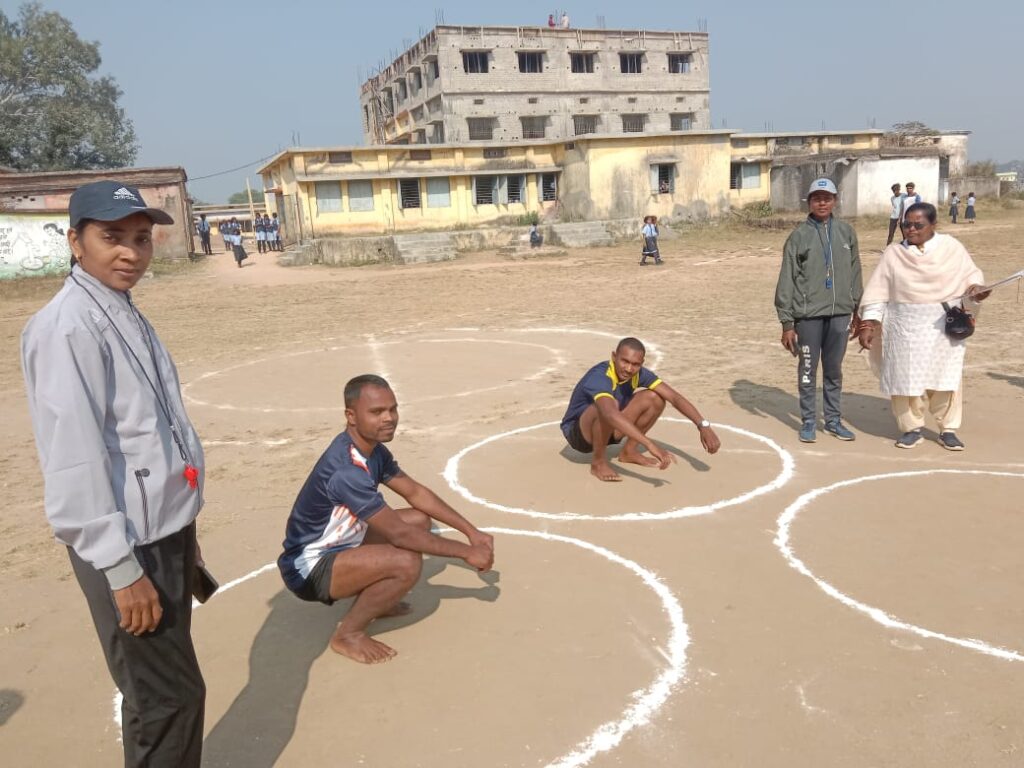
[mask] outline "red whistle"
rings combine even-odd
[[[190,464],[187,464],[183,472],[183,476],[187,481],[190,488],[195,489],[198,487],[199,470]]]

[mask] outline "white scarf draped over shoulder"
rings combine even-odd
[[[917,396],[928,390],[953,391],[960,387],[965,349],[964,340],[952,340],[943,333],[945,313],[941,303],[955,301],[973,285],[984,284],[983,273],[975,264],[964,246],[952,236],[936,234],[921,247],[894,244],[887,247],[864,290],[860,309],[863,320],[882,320],[881,332],[876,334],[869,356],[870,367],[880,380],[881,391],[887,395]],[[964,300],[970,310],[977,312],[976,302]]]
[[[935,234],[921,250],[915,246],[894,243],[886,248],[863,293],[860,306],[891,303],[914,304],[938,303],[953,300],[964,294],[971,285],[984,283],[983,273],[973,261],[966,248],[956,238],[943,234]]]

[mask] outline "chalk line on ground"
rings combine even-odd
[[[790,541],[791,527],[798,513],[812,501],[835,490],[864,483],[887,479],[919,477],[933,475],[967,475],[1024,478],[1022,473],[974,470],[934,469],[927,470],[886,473],[860,477],[835,483],[807,492],[794,501],[778,518],[776,535],[774,543],[790,566],[813,581],[827,595],[864,614],[877,623],[887,628],[907,631],[925,638],[938,640],[981,653],[1010,661],[1024,662],[1024,654],[995,646],[981,640],[955,637],[921,627],[901,620],[877,608],[852,598],[812,572],[795,554]]]
[[[597,754],[615,749],[629,732],[648,723],[684,678],[686,669],[686,650],[690,643],[688,630],[681,605],[673,593],[655,573],[632,561],[601,546],[576,538],[540,531],[489,527],[481,530],[500,535],[531,537],[572,545],[594,553],[634,573],[659,599],[670,624],[670,631],[664,648],[657,649],[668,665],[649,686],[635,691],[629,697],[630,703],[619,718],[602,724],[587,737],[575,745],[571,751],[549,763],[547,768],[581,768],[589,763]],[[232,589],[276,568],[276,562],[271,562],[223,585],[209,602],[216,600]],[[113,699],[114,719],[118,727],[118,740],[121,741],[121,693],[117,691]],[[202,605],[194,601],[192,610],[198,610]]]
[[[719,509],[737,505],[780,488],[790,480],[794,473],[795,461],[789,452],[770,438],[741,428],[722,424],[715,424],[716,429],[720,429],[755,440],[769,447],[781,459],[782,467],[777,476],[771,481],[743,494],[706,505],[688,506],[662,512],[631,512],[604,516],[589,514],[545,512],[499,504],[476,495],[463,484],[459,477],[460,462],[470,453],[484,446],[506,438],[545,428],[557,429],[559,422],[553,421],[506,431],[481,440],[462,449],[448,460],[443,475],[450,488],[467,500],[499,511],[541,519],[556,520],[592,520],[612,522],[626,521],[675,519],[709,514]],[[662,420],[689,424],[688,420],[664,416]]]

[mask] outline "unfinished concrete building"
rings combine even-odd
[[[588,134],[608,135],[679,132],[710,129],[708,33],[530,27],[490,27],[438,26],[359,88],[365,143],[370,144],[427,144],[559,139]]]

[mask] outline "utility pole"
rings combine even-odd
[[[246,186],[248,197],[250,213],[250,220],[253,231],[255,234],[255,211],[253,197],[248,175],[246,177]]]

